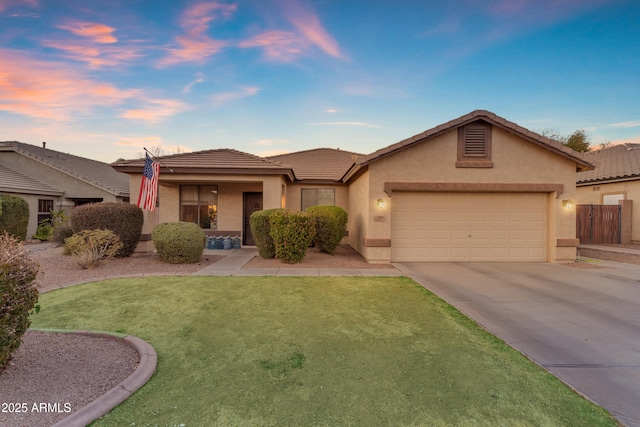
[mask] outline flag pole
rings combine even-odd
[[[155,156],[148,150],[144,147],[143,146],[144,151],[155,161],[156,161],[160,164],[165,167],[172,173],[174,172],[172,168],[169,167],[165,164],[159,159]]]

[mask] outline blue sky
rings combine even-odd
[[[134,157],[146,147],[160,146],[167,153],[229,147],[262,156],[326,146],[366,154],[477,109],[486,109],[533,131],[552,129],[567,135],[578,129],[586,129],[594,145],[606,142],[640,142],[640,4],[635,0],[461,0],[457,1],[261,0],[220,1],[71,0],[0,0],[0,140],[16,140],[37,145],[46,140],[49,148],[107,162]]]

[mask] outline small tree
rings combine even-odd
[[[18,349],[21,343],[21,338],[30,325],[29,314],[35,308],[37,312],[38,291],[35,282],[38,271],[38,264],[24,252],[19,239],[4,232],[0,237],[0,370],[6,367],[13,352]]]
[[[578,152],[586,152],[590,150],[590,143],[588,135],[585,130],[580,129],[567,136],[560,134],[556,129],[546,129],[539,132],[539,134],[554,141],[562,144]]]

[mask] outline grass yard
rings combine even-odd
[[[442,301],[408,278],[297,277],[165,277],[112,280],[57,290],[40,296],[41,312],[33,317],[33,327],[114,331],[135,335],[152,343],[159,356],[157,372],[146,385],[93,426],[313,426],[423,426],[616,426],[616,422],[603,410],[578,396],[561,382],[479,327]]]

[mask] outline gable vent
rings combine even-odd
[[[487,137],[486,126],[475,126],[471,125],[464,128],[464,156],[481,156],[483,157],[487,155],[486,147]]]

